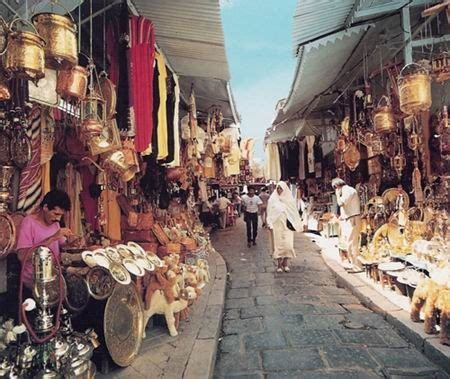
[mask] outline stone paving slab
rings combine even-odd
[[[303,234],[296,234],[295,244],[297,256],[291,263],[291,273],[276,273],[270,259],[266,230],[261,230],[255,247],[247,248],[245,244],[245,226],[239,219],[236,226],[213,236],[214,245],[222,252],[231,273],[228,277],[226,298],[221,340],[214,373],[214,378],[334,378],[400,378],[404,377],[435,378],[447,377],[442,368],[433,363],[399,334],[386,320],[385,316],[376,314],[357,296],[346,288],[341,288],[320,255],[317,245]],[[395,312],[395,307],[390,307],[386,312]],[[357,290],[364,288],[358,284]]]

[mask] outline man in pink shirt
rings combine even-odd
[[[58,259],[60,258],[60,246],[64,244],[69,237],[73,237],[72,231],[67,228],[61,228],[59,223],[66,210],[70,212],[71,203],[67,193],[58,190],[54,190],[47,193],[44,197],[37,212],[26,216],[22,221],[18,235],[17,246],[17,251],[18,257],[24,267],[24,275],[23,279],[26,287],[32,288],[33,280],[32,253],[29,252],[34,250],[40,246],[45,246],[51,249]]]

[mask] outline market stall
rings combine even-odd
[[[226,131],[232,120],[223,121],[222,110],[228,111],[231,103],[197,108],[194,85],[187,95],[177,75],[155,44],[155,26],[149,18],[131,14],[126,4],[112,4],[102,10],[90,0],[69,14],[62,4],[54,1],[51,10],[0,22],[4,59],[2,69],[0,108],[1,257],[7,259],[8,289],[2,298],[14,320],[3,320],[0,336],[0,376],[16,375],[21,377],[61,375],[67,377],[91,377],[96,373],[93,361],[105,368],[105,352],[120,366],[129,366],[137,356],[149,320],[156,314],[164,315],[170,335],[176,336],[179,322],[188,318],[189,309],[209,281],[208,255],[213,249],[208,235],[199,220],[196,204],[201,199],[203,178],[216,178],[215,161],[225,161],[223,170],[234,171],[236,163],[225,154],[233,155],[234,151]],[[30,225],[39,225],[45,232],[53,227],[59,237],[39,238]],[[197,116],[206,115],[204,126],[198,124]]]

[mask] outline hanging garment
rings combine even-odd
[[[130,90],[129,94],[131,107],[133,111],[135,122],[136,133],[135,144],[137,152],[141,152],[148,148],[152,138],[153,124],[152,118],[153,106],[153,70],[155,55],[155,49],[154,28],[151,21],[143,17],[131,16],[129,20],[130,46],[129,52],[130,58],[130,63],[129,67],[130,73]],[[164,110],[165,108],[165,98],[164,100]]]
[[[287,170],[289,179],[290,178],[296,178],[298,177],[299,167],[299,147],[297,141],[289,141],[286,146],[287,150],[288,163]]]
[[[81,180],[79,172],[75,170],[72,164],[68,163],[65,170],[65,191],[68,195],[70,199],[71,203],[71,208],[69,212],[67,212],[65,219],[66,225],[75,235],[80,236],[84,236],[81,220],[81,212],[80,193],[82,189],[81,186]]]
[[[167,88],[166,111],[167,117],[167,152],[168,154],[163,163],[170,164],[174,159],[174,150],[175,146],[174,139],[174,116],[175,98],[174,89],[175,85],[172,73],[166,68],[167,74],[167,78],[166,82]]]
[[[159,93],[160,99],[158,111],[157,137],[158,145],[158,155],[157,153],[158,160],[162,160],[167,158],[168,154],[168,133],[167,110],[167,71],[164,57],[157,52],[155,57],[157,62],[159,73],[158,81],[159,83]]]
[[[17,211],[28,213],[32,213],[34,209],[38,206],[42,195],[42,172],[40,151],[41,147],[41,133],[40,129],[41,117],[41,110],[39,106],[35,106],[29,114],[27,129],[27,134],[30,139],[31,137],[32,153],[32,157],[26,167],[21,171]]]
[[[180,132],[179,127],[180,129],[179,115],[180,93],[180,89],[178,80],[178,76],[173,72],[174,90],[174,98],[175,100],[173,108],[173,125],[174,137],[173,135],[174,143],[174,148],[173,161],[169,163],[169,167],[175,167],[180,166],[181,162],[180,153]]]
[[[98,207],[97,200],[91,195],[93,195],[90,190],[95,184],[95,176],[90,170],[90,166],[83,166],[79,168],[82,182],[81,186],[80,199],[84,213],[84,217],[87,223],[91,225],[92,230],[97,230],[98,224]]]
[[[323,158],[322,145],[320,141],[320,136],[315,142],[314,147],[315,175],[316,178],[321,178],[322,176],[322,160]]]
[[[307,148],[307,159],[308,173],[314,173],[315,171],[314,149],[315,136],[307,136],[305,137]]]
[[[273,180],[278,182],[281,178],[281,172],[280,157],[278,147],[276,143],[270,143],[266,145],[266,179]]]
[[[298,141],[299,147],[299,154],[298,158],[299,164],[299,169],[298,176],[300,180],[304,180],[306,178],[305,167],[305,141],[304,139]]]
[[[118,193],[109,189],[105,189],[107,190],[102,191],[101,197],[101,201],[103,206],[105,220],[104,231],[105,236],[113,240],[121,240],[120,212],[120,208],[117,199]]]

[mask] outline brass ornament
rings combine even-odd
[[[116,114],[116,110],[117,96],[115,86],[112,82],[107,76],[105,72],[99,74],[98,82],[96,84],[96,92],[100,93],[105,102],[105,114],[106,120],[110,120],[114,118]]]
[[[45,67],[44,52],[45,41],[38,35],[36,30],[31,22],[17,18],[10,23],[10,31],[8,34],[8,40],[4,63],[5,71],[20,79],[31,80],[35,81],[40,79],[45,76],[44,69]],[[29,25],[33,28],[33,32],[21,30],[12,31],[13,25],[18,22]]]
[[[88,73],[87,69],[81,66],[77,65],[65,70],[58,71],[57,83],[56,92],[65,100],[81,100],[86,97],[88,82]]]
[[[428,110],[431,106],[432,101],[431,92],[431,78],[427,70],[423,67],[415,63],[411,63],[403,67],[398,78],[400,109],[407,114],[415,114],[421,111]],[[406,74],[404,70],[408,68],[414,68],[413,72]]]
[[[355,171],[356,169],[359,165],[361,156],[359,151],[355,144],[356,143],[350,142],[346,150],[343,155],[344,157],[344,161],[346,165],[351,171]]]
[[[118,284],[109,298],[106,305],[104,313],[104,332],[106,345],[113,361],[118,365],[122,367],[126,367],[130,365],[137,356],[142,342],[144,327],[144,320],[143,305],[138,292],[134,284],[124,286]]]
[[[409,197],[407,193],[403,189],[399,188],[392,188],[385,190],[382,195],[383,202],[386,206],[387,208],[394,209],[398,209],[399,207],[399,199],[401,196],[402,203],[401,205],[403,209],[408,210],[409,208]]]
[[[11,250],[14,246],[16,237],[16,229],[13,221],[10,216],[6,213],[0,213],[0,258],[4,258]]]
[[[41,13],[33,16],[32,21],[37,31],[46,43],[45,48],[45,59],[47,67],[57,69],[67,69],[77,64],[78,62],[76,27],[72,19],[61,14],[49,13]]]
[[[382,96],[378,104],[378,106],[374,113],[374,118],[373,120],[374,124],[374,128],[376,132],[381,134],[393,132],[396,128],[396,124],[394,112],[391,106],[390,99],[386,96]],[[386,105],[381,105],[383,101]]]

